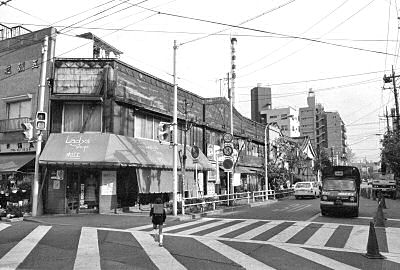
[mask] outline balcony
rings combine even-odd
[[[0,133],[9,132],[22,131],[23,129],[21,126],[22,123],[25,123],[30,121],[30,118],[26,117],[24,117],[20,118],[6,119],[0,120]]]

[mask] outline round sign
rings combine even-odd
[[[228,145],[225,145],[223,149],[223,154],[226,156],[231,156],[233,154],[233,150],[232,146]]]
[[[233,138],[233,135],[229,133],[225,133],[223,136],[223,141],[226,143],[232,142]]]
[[[231,169],[232,169],[233,165],[233,160],[229,158],[227,160],[226,158],[223,162],[223,168],[228,170]]]
[[[194,158],[198,158],[199,156],[199,147],[197,146],[192,146],[191,153],[192,157]]]

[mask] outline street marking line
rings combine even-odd
[[[225,220],[221,220],[208,224],[207,224],[190,229],[179,232],[179,234],[187,234],[185,235],[191,234],[205,230],[211,228],[227,223],[233,221],[230,219],[223,219]]]
[[[353,227],[344,247],[345,248],[354,249],[365,250],[367,246],[367,244],[369,233],[369,226],[355,225],[353,225]]]
[[[99,249],[98,240],[97,228],[82,227],[75,261],[73,270],[83,269],[81,270],[90,269],[96,270],[97,269],[101,270]]]
[[[17,269],[20,264],[21,264],[47,232],[50,230],[51,226],[41,226],[41,225],[37,227],[23,239],[6,254],[0,259],[0,269]]]
[[[299,221],[301,222],[297,222],[285,229],[268,240],[268,241],[277,242],[285,242],[287,241],[303,229],[308,225],[311,223],[307,222]]]
[[[200,242],[219,253],[236,263],[240,265],[246,269],[257,269],[264,270],[275,269],[239,251],[233,248],[218,241],[211,239],[201,239]]]
[[[317,218],[320,217],[320,213],[318,213],[316,214],[310,218],[305,221],[311,222]]]
[[[387,240],[388,250],[389,253],[400,253],[400,228],[389,227],[385,229],[386,231]]]
[[[253,238],[268,230],[269,230],[278,225],[284,222],[282,221],[271,221],[271,222],[264,224],[253,229],[249,231],[235,237],[235,239],[239,239],[248,240]]]
[[[236,230],[252,224],[258,222],[257,220],[246,220],[248,221],[243,221],[237,224],[232,225],[210,233],[204,235],[202,236],[215,237],[219,237],[226,234]]]
[[[285,245],[284,247],[277,245],[271,244],[273,245],[284,250],[309,260],[333,269],[338,270],[359,270],[359,269],[332,259],[330,258],[302,248],[293,246],[289,246]]]
[[[0,224],[0,231],[1,231],[6,228],[10,226],[9,224],[1,223]]]
[[[163,228],[163,232],[166,232],[174,230],[183,228],[194,225],[203,223],[211,220],[215,220],[214,218],[210,218],[204,219],[205,218],[194,221],[181,224],[169,227],[167,227]]]
[[[300,207],[295,208],[297,209],[291,209],[287,211],[289,212],[295,212],[303,210],[311,206],[311,204],[306,204],[308,205],[303,205]]]
[[[145,232],[138,232],[136,231],[131,233],[139,243],[143,249],[155,265],[160,269],[175,269],[173,270],[187,269],[183,265],[170,254],[165,248],[159,247],[154,241],[153,237]]]
[[[314,233],[305,243],[305,245],[316,246],[325,246],[325,245],[333,234],[340,224],[330,223],[326,223],[328,224],[325,224]]]
[[[153,225],[152,224],[148,224],[146,225],[135,227],[130,228],[126,229],[126,230],[130,232],[132,231],[136,231],[145,230],[153,227]]]

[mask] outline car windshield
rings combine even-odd
[[[309,183],[296,183],[296,186],[294,187],[299,188],[310,188],[311,186],[311,184]]]
[[[323,189],[326,190],[331,190],[354,191],[355,189],[355,183],[354,179],[342,179],[328,178],[324,180]]]

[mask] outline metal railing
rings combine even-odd
[[[278,198],[286,197],[292,195],[294,191],[293,189],[285,189],[281,190],[276,190],[246,192],[230,194],[229,197],[227,194],[215,195],[211,195],[200,197],[183,198],[182,203],[182,214],[185,214],[185,212],[196,213],[201,212],[214,211],[219,208],[225,208],[231,206],[244,205],[257,202],[264,201],[268,198],[270,200],[274,200]]]

